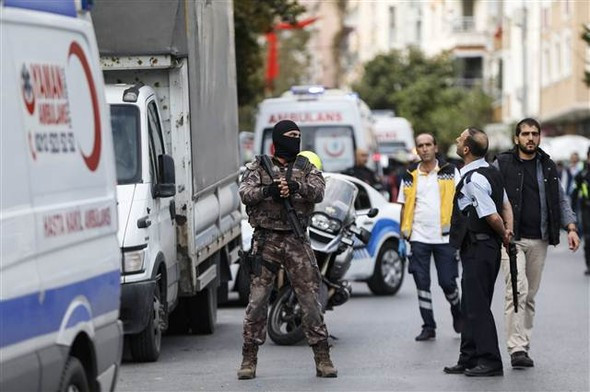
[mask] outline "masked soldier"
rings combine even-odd
[[[321,276],[307,236],[302,239],[295,232],[288,218],[284,200],[289,199],[296,213],[299,224],[305,231],[315,204],[323,199],[325,183],[321,173],[303,156],[297,156],[300,150],[300,130],[293,121],[283,120],[274,125],[272,137],[275,151],[273,158],[259,157],[247,165],[239,189],[239,194],[249,216],[249,222],[254,229],[250,260],[259,260],[262,265],[258,268],[253,267],[251,276],[250,297],[245,316],[243,334],[243,360],[238,373],[238,379],[251,379],[255,377],[258,347],[263,344],[266,338],[267,313],[269,300],[278,267],[282,265],[286,271],[303,313],[302,322],[308,344],[312,346],[316,367],[316,375],[320,377],[337,377],[337,371],[330,360],[327,331],[318,298]],[[262,159],[268,159],[269,167],[265,168]]]

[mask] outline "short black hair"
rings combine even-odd
[[[467,138],[465,140],[465,146],[469,147],[472,154],[476,157],[480,158],[485,156],[487,152],[489,143],[487,136],[484,131],[474,127],[467,128],[468,134]]]
[[[416,135],[415,140],[420,136],[425,135],[427,135],[431,137],[435,146],[437,145],[437,141],[435,135],[429,132],[423,132]]]
[[[521,129],[520,129],[522,125],[526,125],[530,127],[536,127],[540,132],[541,128],[540,124],[536,119],[532,118],[525,118],[520,121],[517,124],[515,128],[515,136],[519,136]]]

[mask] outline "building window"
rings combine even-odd
[[[565,78],[571,76],[572,70],[572,46],[571,31],[564,31],[563,38],[562,50],[563,74]]]
[[[542,25],[543,29],[548,29],[550,26],[550,8],[548,8],[544,3],[544,7],[542,10]]]
[[[389,9],[389,44],[390,48],[394,47],[395,43],[397,39],[396,34],[396,9],[394,6],[390,6]]]
[[[561,57],[562,59],[561,46],[559,41],[556,37],[554,44],[553,63],[553,75],[552,79],[555,81],[561,79],[562,73],[562,68]]]
[[[571,0],[562,0],[562,6],[564,19],[566,19],[570,17],[571,15]]]
[[[541,76],[543,86],[547,86],[550,82],[550,55],[549,50],[546,46],[542,52],[542,78]]]

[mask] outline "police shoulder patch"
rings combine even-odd
[[[258,159],[258,158],[250,162],[245,165],[247,169],[252,171],[256,170],[260,167],[260,163]]]

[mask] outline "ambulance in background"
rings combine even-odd
[[[62,0],[42,1],[3,0],[0,4],[1,75],[0,164],[1,177],[0,218],[0,391],[111,391],[115,388],[123,344],[123,328],[119,320],[121,255],[117,239],[116,175],[110,121],[94,32],[88,12],[89,1]]]
[[[402,117],[396,117],[393,111],[383,110],[374,110],[373,114],[375,121],[374,125],[375,135],[377,139],[380,154],[386,161],[388,156],[392,158],[402,153],[414,153],[415,149],[414,132],[409,121]]]
[[[274,124],[281,120],[291,120],[298,124],[302,134],[301,150],[311,150],[320,156],[325,172],[340,172],[352,167],[355,162],[355,149],[360,148],[367,150],[374,159],[370,159],[367,166],[373,169],[377,169],[378,163],[378,154],[377,143],[373,133],[373,121],[370,109],[355,93],[334,89],[326,89],[320,86],[295,86],[277,98],[265,99],[259,106],[255,129],[255,150],[257,154],[273,155],[272,138],[272,131]]]

